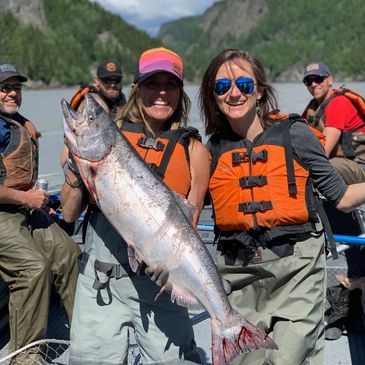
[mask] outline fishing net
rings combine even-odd
[[[0,364],[19,365],[34,365],[55,364],[64,365],[68,364],[68,350],[70,342],[66,340],[48,339],[45,339],[33,342],[15,351],[0,359]]]

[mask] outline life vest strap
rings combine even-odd
[[[249,201],[251,202],[240,203],[238,206],[238,211],[247,214],[253,214],[257,212],[262,212],[264,211],[273,209],[272,202],[270,201]]]
[[[258,175],[256,176],[244,176],[239,179],[239,181],[240,187],[249,188],[256,186],[262,186],[267,184],[267,176],[262,175]]]
[[[294,114],[289,114],[289,121],[285,123],[283,130],[284,143],[285,151],[285,156],[287,172],[288,191],[291,196],[297,194],[297,187],[294,168],[294,155],[291,143],[290,130],[291,122],[295,120],[300,117]]]

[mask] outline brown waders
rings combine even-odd
[[[9,306],[10,338],[9,351],[11,352],[29,343],[46,337],[51,287],[53,281],[62,300],[69,321],[71,321],[75,289],[78,272],[76,259],[79,253],[79,248],[71,239],[55,222],[53,218],[43,211],[34,211],[31,215],[26,209],[13,206],[0,205],[0,277],[9,285]]]

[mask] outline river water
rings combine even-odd
[[[54,176],[54,181],[50,181],[51,185],[60,182],[62,171],[59,162],[59,156],[63,142],[62,113],[60,103],[62,98],[68,100],[76,88],[64,88],[66,89],[44,90],[24,90],[23,95],[23,103],[21,107],[20,112],[34,123],[42,135],[40,142],[40,175],[50,174]],[[274,85],[278,95],[280,111],[283,113],[297,113],[301,114],[311,97],[302,83],[279,83]],[[186,85],[185,89],[192,101],[192,106],[190,114],[190,119],[191,125],[199,129],[203,137],[203,140],[206,141],[203,130],[203,125],[200,119],[197,105],[198,85]],[[365,82],[360,83],[347,83],[346,87],[354,89],[365,96]],[[125,88],[126,95],[128,95],[129,89]],[[341,86],[335,84],[334,87]]]

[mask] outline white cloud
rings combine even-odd
[[[93,0],[99,3],[104,7],[112,12],[120,15],[123,19],[139,28],[144,30],[153,35],[157,33],[160,25],[165,22],[175,19],[183,17],[201,14],[217,0],[133,0]]]

